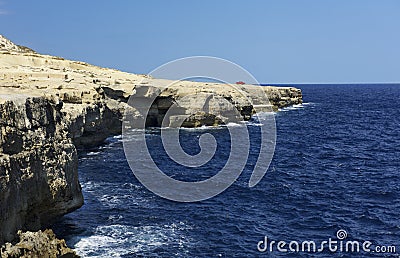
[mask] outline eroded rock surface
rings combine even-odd
[[[69,258],[80,258],[74,251],[67,247],[65,241],[57,239],[55,235],[52,230],[44,230],[46,231],[30,232],[26,232],[18,231],[18,241],[14,244],[8,243],[2,246],[0,250],[0,254],[1,258]]]
[[[94,135],[92,130],[96,130],[96,135],[99,139],[105,136],[101,122],[97,121],[103,111],[106,116],[117,114],[120,119],[130,96],[148,99],[157,96],[146,117],[148,126],[162,126],[162,120],[166,118],[165,126],[172,126],[181,116],[192,117],[184,124],[190,127],[201,126],[203,121],[209,122],[210,117],[215,117],[215,124],[228,120],[224,114],[230,112],[232,108],[238,110],[244,120],[248,120],[257,111],[274,111],[278,108],[302,103],[302,95],[300,90],[293,87],[280,87],[245,85],[237,85],[184,81],[174,82],[167,80],[151,78],[147,76],[127,73],[111,69],[101,68],[82,62],[66,60],[62,58],[40,54],[33,52],[22,52],[18,46],[12,47],[9,42],[2,45],[8,45],[7,49],[0,50],[0,68],[2,72],[0,76],[0,100],[7,95],[22,94],[29,96],[49,96],[58,98],[65,104],[63,111],[76,117],[78,123],[82,124],[85,118],[80,117],[79,112],[87,112],[86,118],[96,124],[93,128],[89,122],[82,132],[82,126],[72,126],[76,132],[70,132],[78,136],[82,135],[87,136]],[[166,111],[173,105],[180,107],[180,111],[170,115],[177,117],[165,117]],[[113,121],[108,127],[106,131],[119,122]],[[231,103],[227,106],[221,99]],[[17,48],[19,51],[10,51]],[[87,141],[82,139],[82,144]],[[203,110],[199,113],[199,107]],[[139,112],[138,116],[144,115]]]
[[[53,102],[41,97],[28,97],[15,95],[14,98],[0,103],[0,233],[0,243],[12,240],[19,229],[28,230],[37,230],[47,225],[55,218],[80,207],[83,203],[83,199],[78,179],[77,169],[78,163],[76,149],[68,135],[67,129],[61,112],[62,102]]]

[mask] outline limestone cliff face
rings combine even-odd
[[[76,148],[68,137],[61,112],[62,103],[54,103],[44,98],[38,97],[28,98],[16,95],[11,99],[0,104],[0,223],[0,243],[12,240],[18,229],[29,230],[38,230],[44,226],[48,226],[52,219],[80,207],[84,203],[78,179],[77,168],[78,164]]]
[[[83,201],[77,174],[77,160],[76,147],[100,144],[107,136],[121,132],[121,120],[125,109],[129,110],[139,119],[147,119],[146,126],[179,126],[180,118],[189,116],[182,125],[189,127],[225,123],[232,119],[232,109],[238,110],[240,118],[247,120],[257,111],[271,111],[277,108],[302,103],[301,90],[291,87],[261,87],[250,85],[240,85],[236,91],[224,84],[181,81],[164,90],[164,85],[170,85],[171,81],[151,78],[145,75],[131,74],[115,70],[98,67],[82,62],[66,60],[58,57],[38,54],[26,48],[18,46],[0,36],[0,243],[13,239],[18,229],[29,230],[37,230],[55,218],[80,207]],[[147,117],[137,108],[127,103],[130,96],[145,100],[154,97]],[[177,113],[167,114],[171,106],[177,106]],[[272,105],[266,105],[265,93]]]

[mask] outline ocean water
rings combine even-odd
[[[237,181],[223,193],[211,199],[196,203],[179,203],[160,198],[148,190],[137,181],[130,169],[124,155],[121,136],[111,137],[100,147],[79,152],[79,173],[86,204],[80,209],[61,218],[54,227],[57,235],[66,239],[68,244],[84,257],[383,257],[399,257],[400,251],[400,85],[297,85],[303,90],[304,104],[286,108],[275,114],[277,129],[277,142],[275,154],[270,167],[262,181],[254,188],[248,188],[248,182],[258,154],[259,128],[257,123],[247,123],[251,136],[251,152],[245,169]],[[203,169],[186,170],[168,160],[160,141],[160,131],[156,129],[147,130],[147,142],[152,146],[151,153],[173,178],[192,181],[205,179],[224,166],[230,149],[230,139],[225,127],[181,131],[180,137],[184,150],[195,155],[199,150],[197,143],[199,135],[208,132],[216,137],[218,144],[217,154]],[[273,250],[259,251],[256,245],[267,237],[268,241],[298,241],[314,241],[318,247],[320,242],[336,239],[339,229],[348,235],[341,241],[371,241],[371,249],[377,246],[395,246],[397,253],[331,251],[326,247],[322,252],[280,252],[275,246]]]

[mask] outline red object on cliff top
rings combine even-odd
[[[236,84],[243,85],[246,83],[242,81],[237,81]]]

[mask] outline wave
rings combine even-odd
[[[92,152],[88,152],[87,151],[86,156],[93,156],[97,155],[101,153],[100,151],[90,151]]]
[[[199,127],[187,128],[189,127],[183,127],[179,128],[180,130],[189,131],[203,131],[207,130],[205,131],[212,130],[221,129],[222,126],[209,126],[203,125]],[[178,129],[176,128],[168,128],[170,127],[166,128],[167,129]]]
[[[314,103],[308,102],[310,103],[305,102],[307,103],[297,104],[290,106],[282,108],[279,108],[278,111],[285,112],[293,110],[297,110],[305,108],[305,107],[314,105]]]
[[[74,246],[74,250],[82,257],[120,257],[126,255],[130,255],[151,253],[155,250],[167,246],[174,245],[182,251],[192,242],[186,235],[184,232],[192,228],[183,222],[181,222],[162,225],[157,225],[133,226],[117,224],[96,227],[94,231],[93,235],[81,237],[79,238]]]

